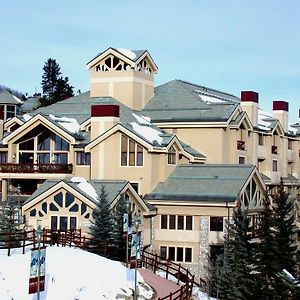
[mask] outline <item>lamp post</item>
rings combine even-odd
[[[139,216],[139,215],[136,214],[134,217],[133,221],[133,225],[135,230],[135,275],[134,296],[134,300],[136,300],[138,299],[137,286],[137,261],[138,251],[138,247],[140,243],[140,241],[138,235],[139,225],[141,224],[141,220]]]
[[[129,224],[129,213],[131,205],[131,204],[128,198],[126,200],[126,208],[127,220],[127,224],[126,241],[126,266],[128,269],[128,263],[129,259],[128,256],[128,252],[129,244],[128,246],[129,240],[129,236],[128,238],[129,232],[129,226],[132,224]]]
[[[37,274],[38,278],[37,285],[37,300],[40,300],[40,267],[41,251],[40,247],[42,232],[41,224],[41,220],[37,220],[37,228],[36,233],[38,245],[38,265]]]
[[[17,213],[18,220],[18,224],[21,224],[21,216],[20,201],[20,196],[21,188],[19,184],[18,184],[16,188],[17,193],[18,209],[18,215]]]

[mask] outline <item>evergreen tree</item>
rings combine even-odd
[[[104,185],[103,187],[102,185],[99,200],[93,213],[94,219],[91,226],[90,231],[92,238],[92,245],[97,248],[102,249],[105,244],[109,245],[111,243],[112,239],[113,224],[111,214],[109,209],[109,205]]]
[[[249,226],[250,220],[247,215],[247,212],[242,210],[240,206],[238,206],[233,213],[232,224],[229,224],[227,229],[228,233],[225,237],[224,247],[224,255],[222,271],[220,272],[219,285],[219,291],[218,295],[220,299],[250,299],[253,294],[252,287],[254,281],[252,255],[252,247],[250,242],[250,238],[248,234],[250,230]]]
[[[217,291],[217,295],[218,299],[223,300],[229,300],[233,299],[237,300],[242,299],[242,295],[238,286],[238,275],[235,271],[235,257],[233,237],[233,232],[231,227],[228,222],[227,227],[226,234],[224,238],[224,250],[223,265],[219,273],[220,278],[218,278]]]
[[[284,269],[288,270],[291,274],[295,275],[295,269],[297,248],[295,235],[296,233],[296,225],[294,205],[294,201],[289,201],[289,193],[284,192],[284,188],[282,178],[281,181],[278,193],[273,197],[274,225],[274,229],[275,231],[274,235],[276,243],[277,251],[278,267],[280,272]]]
[[[62,77],[59,64],[57,63],[55,59],[49,58],[45,64],[43,68],[44,72],[42,76],[42,81],[43,97],[41,101],[42,106],[46,106],[52,104],[70,97],[74,96],[73,87],[69,83],[68,77]]]
[[[114,255],[113,258],[118,260],[120,261],[124,261],[126,257],[126,240],[124,239],[123,226],[123,217],[126,212],[127,212],[126,205],[126,201],[124,196],[122,196],[117,203],[114,209],[113,223],[112,242],[112,247]]]
[[[13,237],[16,232],[18,232],[18,225],[15,218],[16,211],[15,208],[15,204],[9,197],[6,203],[3,207],[1,212],[0,213],[0,245],[5,246],[7,247],[10,240],[10,246],[18,246],[19,242],[18,241],[14,241],[13,240],[13,243],[11,238],[9,238],[9,234],[13,235]]]
[[[270,200],[268,195],[265,195],[263,202],[263,209],[261,213],[260,234],[259,232],[260,243],[256,244],[255,265],[255,273],[259,280],[256,285],[257,291],[256,290],[257,299],[266,299],[264,300],[278,299],[276,289],[276,274],[278,270],[279,263],[276,259],[277,252],[273,229],[274,223],[274,215],[271,206]]]

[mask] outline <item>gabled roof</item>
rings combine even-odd
[[[127,130],[132,134],[139,138],[149,145],[158,149],[166,147],[174,137],[174,135],[170,134],[154,125],[149,118],[145,116],[145,114],[131,109],[117,100],[111,97],[97,97],[91,98],[89,92],[87,92],[59,102],[58,102],[49,106],[40,108],[30,114],[32,116],[39,114],[57,126],[61,127],[60,122],[60,118],[74,118],[80,125],[84,123],[87,127],[90,118],[92,105],[105,105],[109,104],[118,105],[120,108],[120,118],[119,127],[125,128]],[[91,141],[89,132],[80,131],[76,136],[73,135],[76,140],[77,144],[79,144],[83,147],[97,141]],[[194,157],[205,158],[203,155],[194,149],[180,141],[185,151]],[[112,131],[116,129],[112,128],[107,131]],[[102,139],[103,135],[96,139]]]
[[[151,117],[154,123],[167,122],[227,122],[239,104],[238,105],[239,98],[232,95],[179,80],[174,80],[155,88],[154,96],[148,103],[142,111],[144,113]]]
[[[22,105],[23,102],[18,98],[12,94],[7,91],[0,91],[0,103],[3,104],[9,104]]]
[[[137,199],[145,210],[145,211],[154,210],[154,207],[145,202],[135,191],[127,180],[86,180],[80,177],[74,177],[69,180],[47,180],[28,198],[24,204],[24,207],[28,207],[30,203],[35,201],[35,200],[44,196],[48,192],[55,193],[55,189],[59,189],[62,187],[71,192],[75,191],[91,202],[95,204],[98,202],[99,197],[101,193],[102,186],[104,187],[107,194],[107,200],[110,207],[113,207],[120,196],[128,190],[132,192]]]
[[[133,50],[121,48],[117,48],[109,47],[109,48],[102,52],[98,54],[92,59],[87,63],[87,67],[90,68],[94,66],[99,61],[106,57],[107,55],[112,54],[119,57],[125,61],[133,66],[136,65],[143,59],[147,56],[152,66],[154,73],[156,73],[158,69],[154,61],[151,56],[147,50]],[[132,62],[133,64],[130,63]]]
[[[254,165],[232,165],[220,164],[216,165],[210,164],[205,165],[195,164],[190,164],[188,165],[178,165],[167,179],[166,181],[157,185],[152,193],[146,195],[144,198],[149,201],[153,200],[190,201],[198,201],[233,202],[237,200],[242,189],[256,169]]]

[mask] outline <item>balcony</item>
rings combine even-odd
[[[0,164],[0,172],[3,173],[68,173],[68,174],[72,173],[73,169],[73,165],[71,164],[20,164],[6,163],[4,164]]]
[[[273,144],[271,150],[272,154],[278,154],[278,147],[274,145]]]
[[[245,141],[237,141],[237,150],[245,150]]]

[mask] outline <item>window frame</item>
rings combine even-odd
[[[120,147],[121,151],[120,160],[120,166],[123,167],[143,167],[144,165],[144,149],[141,145],[131,138],[127,137],[126,135],[122,134],[121,137],[121,142]]]

